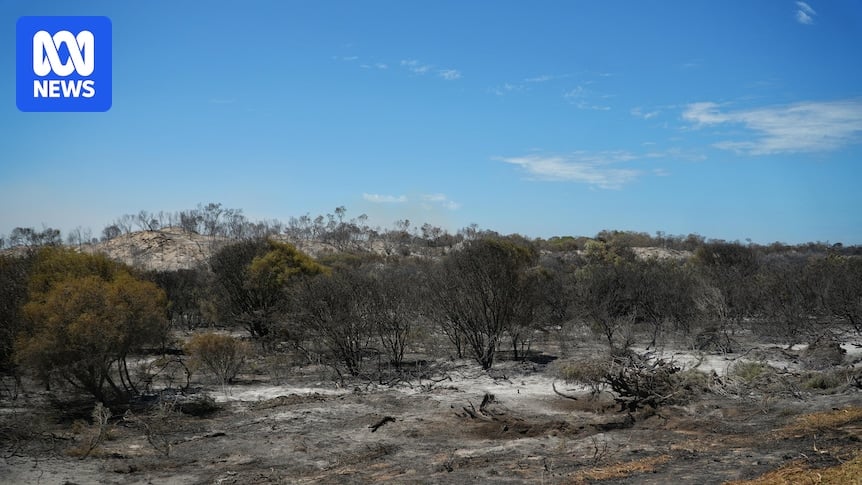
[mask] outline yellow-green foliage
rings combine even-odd
[[[765,363],[748,361],[739,361],[731,367],[730,372],[733,376],[737,377],[748,383],[752,382],[763,375],[772,372],[771,367]]]
[[[66,248],[50,246],[39,249],[29,280],[29,290],[32,295],[49,292],[52,287],[61,281],[71,279],[86,277],[95,277],[102,280],[109,281],[119,272],[124,272],[128,273],[128,269],[100,254],[85,254],[76,252]]]
[[[268,240],[268,251],[265,255],[253,258],[250,267],[250,277],[261,283],[268,282],[281,286],[287,285],[290,281],[298,276],[312,276],[330,272],[327,268],[321,265],[305,254],[298,250],[291,244]]]
[[[33,369],[44,379],[56,375],[101,399],[106,398],[104,390],[107,384],[114,395],[128,392],[131,384],[125,361],[126,356],[143,346],[161,343],[167,329],[165,316],[166,300],[165,293],[152,283],[137,279],[124,267],[108,260],[103,256],[82,254],[59,248],[45,248],[39,253],[30,278],[28,300],[23,309],[27,325],[16,343],[15,357],[18,363]]]

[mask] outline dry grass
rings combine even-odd
[[[815,452],[828,454],[841,463],[837,465],[813,469],[807,460],[796,460],[752,480],[731,482],[725,485],[767,485],[790,484],[823,484],[862,485],[862,452],[858,451],[848,455],[846,447],[843,454],[839,449],[827,451],[817,449],[815,444]],[[779,435],[787,438],[838,431],[844,431],[847,425],[862,421],[862,407],[848,407],[848,408],[804,415],[779,430]]]
[[[843,409],[835,410],[827,412],[814,413],[801,416],[789,425],[782,428],[781,433],[784,436],[797,436],[803,434],[818,433],[830,430],[835,430],[853,422],[862,421],[862,407],[850,407]]]
[[[656,467],[670,461],[671,455],[659,455],[659,456],[643,458],[642,459],[605,466],[597,467],[578,472],[574,477],[574,483],[584,483],[588,480],[605,480],[625,478],[634,475],[653,472]]]
[[[728,482],[724,485],[762,485],[809,484],[862,485],[862,453],[857,453],[854,458],[839,465],[831,467],[813,469],[806,465],[805,460],[798,460],[767,473],[753,480]]]

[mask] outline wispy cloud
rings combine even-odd
[[[449,198],[446,194],[442,193],[421,194],[409,197],[405,195],[390,195],[363,193],[362,198],[367,201],[378,204],[408,204],[408,207],[419,207],[426,210],[433,210],[436,208],[442,208],[453,211],[458,209],[462,206]]]
[[[453,69],[444,69],[438,71],[438,75],[445,80],[449,81],[454,80],[460,79],[462,77],[461,73],[457,70]]]
[[[374,203],[387,203],[391,204],[406,203],[409,199],[403,195],[396,196],[390,195],[375,194],[363,193],[362,196],[364,200]]]
[[[801,1],[797,1],[796,5],[798,8],[796,12],[796,19],[798,23],[805,25],[810,25],[814,23],[814,18],[817,14],[815,10],[811,6],[805,2]]]
[[[677,66],[681,69],[688,70],[697,69],[701,67],[703,63],[702,59],[691,59]]]
[[[647,110],[641,107],[632,108],[630,112],[633,116],[647,120],[651,119],[658,116],[660,114],[660,110],[656,109],[652,110]]]
[[[432,72],[436,72],[437,76],[446,81],[453,81],[461,78],[462,74],[458,69],[436,69],[434,65],[421,62],[415,59],[406,59],[400,61],[400,66],[412,73],[418,75],[424,75]]]
[[[422,205],[426,208],[430,208],[432,204],[435,205],[441,206],[449,210],[456,210],[460,208],[460,204],[456,202],[449,199],[446,194],[440,193],[433,194],[422,194],[421,199],[426,203]]]
[[[523,79],[523,83],[543,83],[572,77],[572,74],[565,73],[567,74],[544,74],[537,76],[527,78]]]
[[[487,91],[498,96],[503,96],[511,93],[520,91],[524,90],[524,86],[519,84],[504,83],[503,85],[492,87]]]
[[[619,189],[626,184],[633,181],[642,174],[639,170],[624,168],[614,168],[613,164],[636,160],[637,156],[627,152],[599,152],[595,153],[579,152],[566,156],[542,155],[537,154],[518,157],[502,157],[497,159],[503,162],[518,166],[535,180],[550,181],[565,181],[583,183],[605,189]]]
[[[415,74],[422,75],[426,74],[432,70],[434,66],[427,64],[421,63],[420,61],[413,59],[409,59],[405,60],[401,60],[400,65]]]
[[[428,64],[415,59],[404,59],[393,65],[400,67],[413,75],[423,76],[431,73],[435,73],[437,77],[447,81],[454,81],[462,78],[462,73],[459,69],[441,68],[437,68],[432,64]],[[350,63],[364,70],[388,70],[392,64],[380,61],[371,62],[364,58],[360,60],[360,56],[332,56],[333,60]]]
[[[592,83],[585,83],[577,86],[562,93],[565,100],[583,110],[593,110],[606,111],[611,109],[611,107],[596,101],[609,98],[613,96],[611,95],[597,93],[586,86]]]
[[[366,63],[360,64],[360,67],[364,69],[376,69],[383,70],[388,69],[388,65],[384,63],[378,63],[380,62],[371,64]]]
[[[862,141],[862,98],[825,102],[805,102],[789,105],[735,111],[723,110],[721,105],[711,102],[691,103],[682,114],[683,118],[698,127],[732,124],[744,125],[751,133],[753,139],[741,140],[727,140],[714,144],[718,148],[756,155],[785,153],[830,151]]]
[[[530,91],[542,84],[571,77],[570,74],[553,75],[547,74],[525,78],[519,81],[508,82],[488,88],[487,92],[500,96],[521,92]]]

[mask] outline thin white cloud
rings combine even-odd
[[[433,67],[432,65],[424,64],[414,59],[407,59],[400,62],[401,66],[407,69],[414,74],[423,75],[431,71]]]
[[[654,118],[660,114],[660,110],[650,110],[646,111],[641,107],[632,108],[630,112],[633,116],[647,120]]]
[[[797,1],[796,4],[798,8],[796,12],[796,20],[801,24],[806,25],[810,25],[814,23],[814,18],[817,14],[815,10],[811,6],[805,2],[801,1]]]
[[[382,70],[383,69],[388,69],[388,65],[384,63],[375,63],[374,66],[375,67]]]
[[[611,109],[610,106],[605,105],[594,102],[595,99],[606,99],[612,97],[612,95],[600,94],[593,91],[582,84],[575,87],[563,93],[563,98],[580,109],[587,110],[595,110],[606,111]]]
[[[498,96],[503,96],[511,93],[520,91],[524,90],[524,86],[519,84],[504,83],[503,85],[489,88],[489,92]]]
[[[588,92],[583,85],[579,85],[574,88],[568,91],[564,92],[563,96],[567,99],[578,99],[586,97]]]
[[[389,204],[406,203],[409,199],[403,195],[398,196],[388,195],[375,194],[363,193],[362,196],[364,200],[374,203],[391,203]]]
[[[571,78],[572,74],[565,73],[567,74],[556,74],[552,75],[546,74],[541,75],[527,78],[523,79],[523,83],[543,83],[562,79]]]
[[[447,198],[445,194],[439,193],[435,193],[437,194],[424,194],[422,197],[423,200],[433,202],[439,202],[447,200]]]
[[[623,168],[615,168],[608,165],[635,160],[639,158],[627,152],[601,152],[595,153],[577,152],[569,156],[530,155],[519,157],[505,157],[498,160],[520,167],[535,180],[552,181],[566,181],[582,183],[605,189],[620,189],[624,185],[636,179],[642,173],[638,170]]]
[[[446,69],[438,71],[439,76],[445,80],[456,80],[462,77],[461,73],[457,70],[453,69]]]
[[[432,203],[443,207],[450,210],[456,210],[460,208],[460,204],[456,202],[449,199],[445,194],[441,193],[437,193],[433,194],[422,194],[421,199],[427,203]],[[427,206],[430,204],[424,204]]]
[[[835,150],[847,145],[862,142],[862,98],[825,102],[805,102],[783,106],[776,106],[746,110],[730,111],[722,110],[721,105],[710,102],[690,103],[681,117],[699,127],[732,124],[744,125],[751,133],[752,138],[740,140],[725,140],[715,144],[717,148],[755,155],[765,155],[782,153],[819,152]]]

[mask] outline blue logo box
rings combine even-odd
[[[102,16],[61,16],[47,17],[27,16],[19,18],[16,28],[16,99],[18,110],[28,112],[103,112],[109,110],[112,104],[112,48],[111,44],[112,26],[109,18]]]

